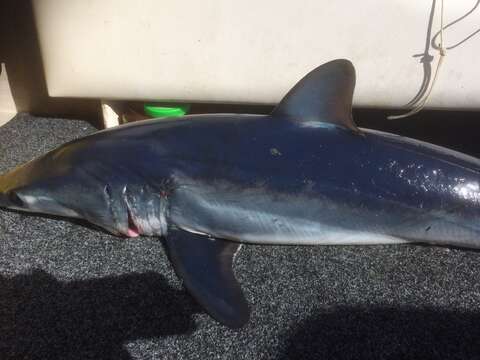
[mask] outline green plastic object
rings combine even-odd
[[[148,103],[144,105],[144,111],[146,115],[151,116],[155,118],[168,117],[177,117],[185,115],[189,109],[189,105],[164,105],[158,104]]]

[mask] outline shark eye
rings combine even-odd
[[[9,200],[14,206],[23,207],[24,203],[21,199],[16,192],[13,191],[9,193]]]

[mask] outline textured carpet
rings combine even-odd
[[[355,359],[431,358],[440,359],[480,359],[480,252],[436,247],[405,245],[401,246],[315,247],[244,246],[236,261],[236,273],[252,306],[252,319],[244,329],[233,331],[218,324],[201,311],[184,291],[165,255],[161,242],[155,238],[120,239],[72,222],[0,210],[0,359]],[[70,140],[92,132],[93,128],[85,122],[42,118],[20,115],[0,129],[0,173]],[[454,143],[454,132],[445,128],[445,143]],[[471,151],[476,143],[465,140]]]

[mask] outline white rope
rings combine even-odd
[[[398,115],[393,115],[387,116],[387,119],[392,120],[405,118],[413,115],[421,111],[425,106],[429,98],[438,77],[439,71],[440,68],[446,55],[446,49],[444,46],[444,0],[441,0],[441,15],[440,19],[441,23],[440,32],[439,57],[435,71],[433,79],[430,86],[428,90],[424,95],[422,99],[408,112],[404,114]]]

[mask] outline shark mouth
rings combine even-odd
[[[128,206],[127,205],[128,221],[128,225],[127,236],[130,237],[136,237],[140,236],[140,231],[134,221],[130,210]]]

